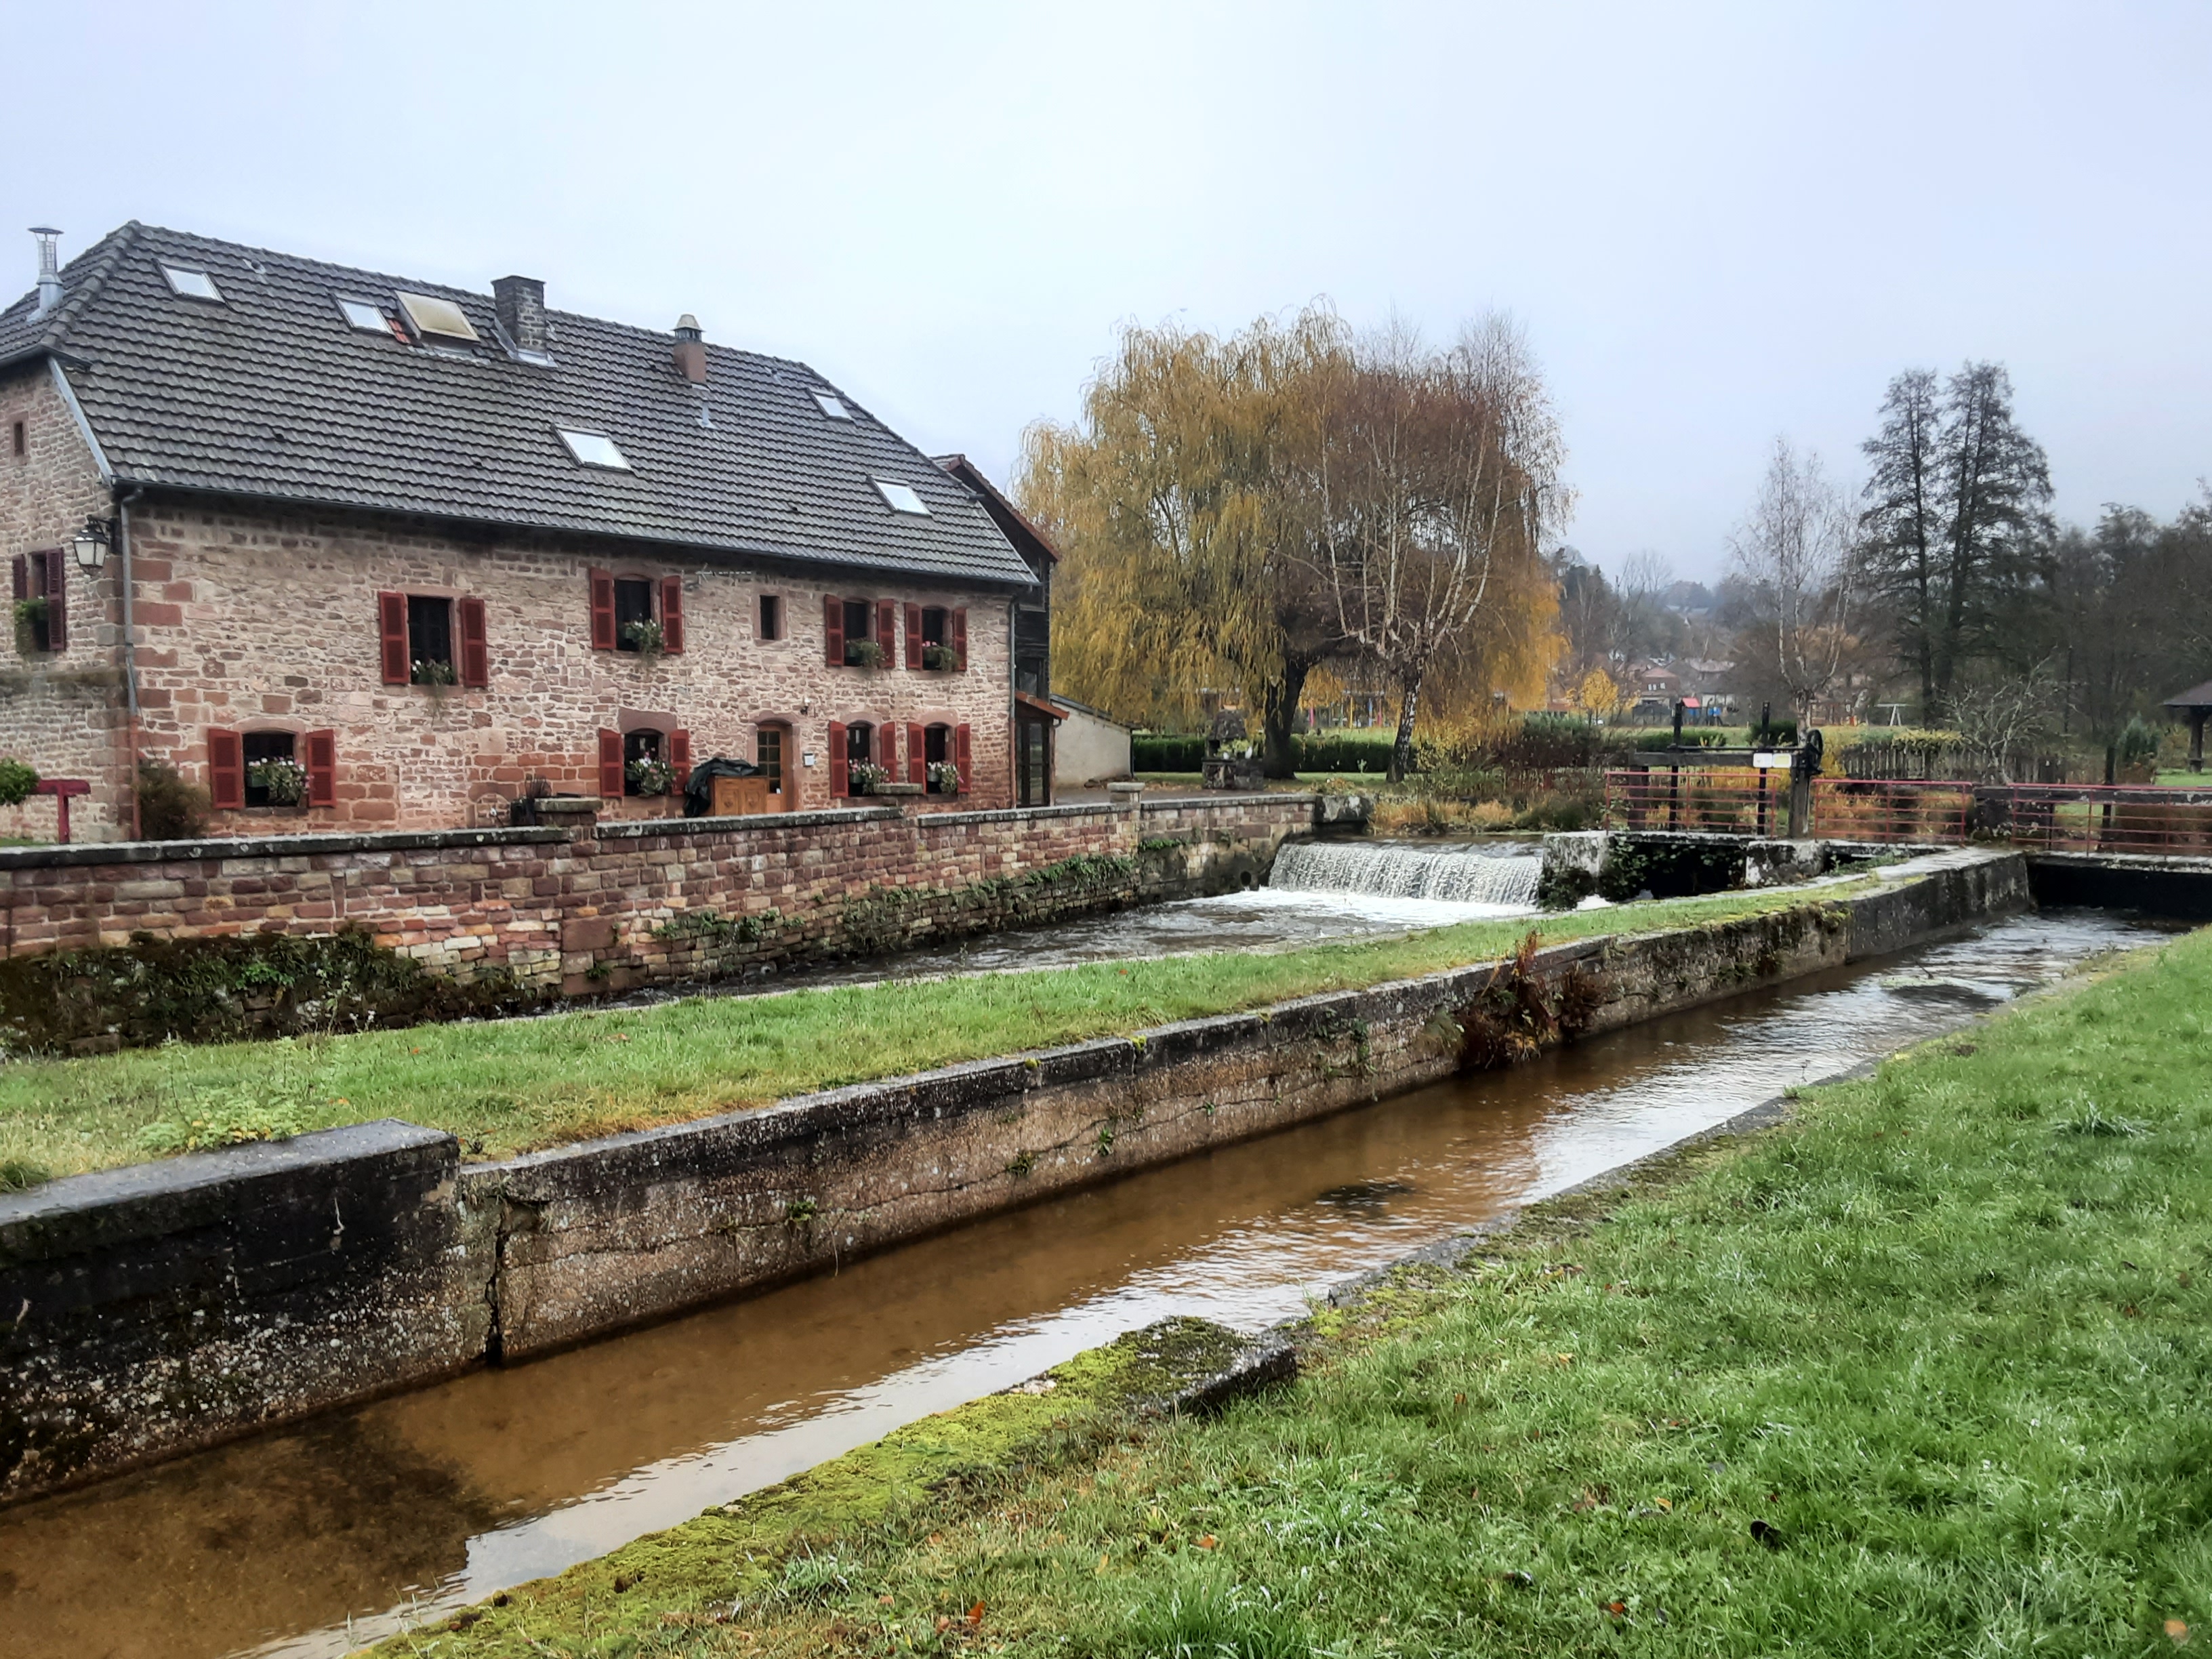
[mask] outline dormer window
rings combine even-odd
[[[439,340],[471,344],[478,343],[480,337],[458,305],[441,298],[401,291],[395,295],[411,330],[424,340]]]
[[[178,296],[218,303],[223,302],[223,297],[210,273],[204,270],[173,266],[163,262],[159,265],[172,290]]]
[[[347,323],[355,329],[380,334],[388,334],[391,331],[389,320],[380,306],[372,302],[340,297],[337,302]]]
[[[811,395],[825,417],[835,420],[849,421],[853,418],[849,410],[838,397],[826,391],[817,390]]]
[[[611,439],[603,433],[556,427],[556,431],[574,459],[581,465],[607,470],[632,471],[630,464]]]
[[[909,484],[878,478],[872,481],[892,511],[903,514],[929,516],[930,510],[916,491]]]

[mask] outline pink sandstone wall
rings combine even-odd
[[[693,758],[753,758],[760,724],[787,725],[799,810],[828,807],[830,724],[895,726],[931,724],[971,728],[971,787],[947,808],[989,809],[1011,804],[1010,592],[797,568],[744,567],[674,552],[489,530],[477,538],[443,525],[338,512],[287,514],[250,503],[148,499],[131,510],[142,753],[207,785],[210,728],[293,732],[335,732],[335,802],[322,808],[249,808],[216,813],[210,833],[254,836],[506,824],[507,803],[539,778],[557,793],[597,795],[599,731],[686,730]],[[25,652],[9,633],[0,667],[0,749],[49,776],[85,778],[94,792],[72,809],[77,840],[114,840],[128,833],[120,665],[120,561],[97,579],[70,568],[70,641],[63,652]],[[0,383],[0,553],[62,544],[90,513],[112,510],[66,406],[43,366]],[[490,684],[482,689],[384,684],[380,676],[378,593],[484,600]],[[825,660],[823,599],[826,595],[965,610],[968,669],[935,672],[906,662],[902,624],[886,668],[832,667]],[[592,647],[587,571],[683,582],[684,650],[654,659]],[[52,839],[52,802],[0,811],[0,835]],[[608,816],[653,818],[681,811],[675,799],[611,801]],[[782,599],[784,637],[758,638],[762,595]],[[28,454],[11,455],[13,420],[26,420]]]
[[[1023,895],[975,890],[994,878],[1016,878],[1075,857],[1133,854],[1147,842],[1154,894],[1261,881],[1281,840],[1314,825],[1313,796],[1277,794],[1149,803],[1138,811],[1103,805],[907,814],[884,808],[751,817],[603,823],[575,833],[556,829],[276,838],[216,843],[0,849],[0,956],[124,945],[138,933],[165,939],[275,931],[311,936],[357,926],[433,969],[465,981],[501,969],[532,991],[579,994],[689,976],[744,958],[783,959],[847,947],[853,902],[896,887],[912,890],[897,921],[911,931],[993,925],[1015,914]],[[732,944],[726,928],[696,927],[751,918],[757,937]],[[1135,895],[1133,879],[1097,896],[1109,904]]]
[[[11,619],[0,623],[0,754],[26,761],[44,777],[79,778],[94,785],[93,795],[72,802],[72,834],[83,838],[113,839],[120,833],[114,809],[124,780],[121,677],[118,664],[118,626],[104,605],[100,583],[64,558],[69,641],[59,653],[24,652]],[[66,545],[90,514],[109,512],[106,493],[69,408],[43,362],[0,379],[0,584],[15,556]],[[15,809],[0,809],[0,836],[52,840],[58,815],[52,799],[38,799]],[[14,424],[23,422],[27,453],[14,454]],[[12,590],[0,585],[0,602],[12,603]]]

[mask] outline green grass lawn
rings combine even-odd
[[[1424,973],[1509,952],[1528,921],[1468,923],[1395,940],[1328,945],[1280,953],[1197,956],[1039,972],[801,991],[769,997],[699,997],[641,1010],[593,1012],[295,1041],[167,1046],[86,1059],[14,1061],[0,1067],[0,1185],[16,1186],[148,1158],[148,1132],[173,1148],[191,1136],[212,1143],[393,1116],[453,1131],[472,1152],[489,1157],[774,1101],[810,1091]],[[1540,926],[1547,939],[1688,924],[1805,902],[1808,895],[1782,890],[1548,917]]]
[[[753,1499],[517,1593],[460,1633],[422,1632],[386,1650],[443,1656],[939,1652],[1204,1656],[1547,1654],[2151,1655],[2212,1638],[2212,931],[2136,957],[2093,988],[2027,1004],[1967,1034],[1892,1059],[1872,1079],[1810,1091],[1783,1129],[1692,1150],[1618,1187],[1538,1212],[1456,1270],[1409,1271],[1347,1312],[1322,1314],[1302,1380],[1208,1422],[1126,1423],[1117,1440],[978,1470],[843,1522],[819,1508],[778,1535]]]

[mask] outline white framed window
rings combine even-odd
[[[909,485],[901,482],[876,478],[872,481],[892,511],[904,514],[929,516],[930,510],[916,491]]]
[[[609,470],[632,471],[630,464],[612,440],[602,432],[556,427],[556,432],[575,460],[584,465]]]
[[[336,301],[347,323],[355,329],[388,336],[390,332],[388,319],[380,306],[372,302],[341,297]]]
[[[179,296],[221,303],[224,298],[210,274],[204,270],[173,266],[164,262],[160,264],[160,268],[173,293]]]
[[[826,390],[817,390],[811,394],[825,418],[849,422],[852,418],[850,411],[839,398]]]

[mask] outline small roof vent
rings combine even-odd
[[[399,290],[395,295],[410,325],[419,337],[469,343],[478,343],[480,337],[458,305],[441,298]]]

